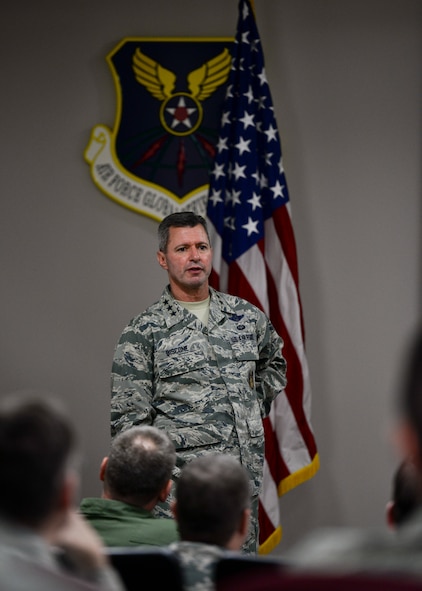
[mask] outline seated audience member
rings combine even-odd
[[[171,475],[176,461],[176,455],[174,445],[165,432],[153,426],[134,426],[120,433],[113,439],[109,456],[103,459],[100,469],[100,478],[103,482],[102,498],[84,498],[80,505],[80,511],[97,531],[106,546],[131,546],[148,545],[163,546],[179,539],[176,522],[172,519],[154,516],[152,510],[159,501],[165,501],[172,485]]]
[[[86,589],[108,591],[123,591],[124,587],[119,576],[111,567],[104,553],[104,547],[98,535],[76,510],[74,502],[79,483],[77,469],[76,438],[74,428],[58,402],[46,396],[30,396],[17,393],[0,401],[0,472],[2,480],[0,488],[0,590],[5,591],[65,591]]]
[[[390,528],[395,529],[402,525],[418,508],[422,506],[422,490],[421,477],[412,461],[406,459],[401,462],[393,475],[391,499],[387,502],[386,509],[386,517],[387,523]]]
[[[213,573],[216,562],[227,553],[239,552],[247,536],[250,522],[250,510],[251,496],[249,476],[246,470],[233,456],[224,454],[212,454],[196,458],[183,466],[180,476],[176,484],[175,497],[172,507],[179,529],[181,540],[168,546],[177,556],[181,564],[184,587],[188,591],[213,589]]]
[[[284,558],[296,569],[318,571],[389,574],[416,577],[422,576],[422,506],[411,513],[395,532],[385,527],[373,528],[331,528],[314,531],[284,554]],[[418,331],[411,343],[401,379],[398,400],[397,441],[403,458],[410,458],[418,477],[422,477],[422,331]]]

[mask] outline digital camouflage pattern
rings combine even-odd
[[[218,546],[192,542],[182,541],[171,543],[170,549],[177,557],[182,568],[182,572],[183,584],[185,591],[215,591],[214,574],[214,569],[217,562],[226,554],[224,550]]]
[[[175,300],[167,286],[158,302],[131,320],[123,331],[116,348],[112,368],[111,436],[134,425],[151,424],[166,431],[176,447],[177,464],[174,476],[175,481],[184,463],[197,456],[212,452],[229,453],[236,456],[250,473],[253,499],[251,543],[256,551],[258,536],[258,498],[261,486],[264,456],[264,434],[262,418],[268,414],[272,401],[286,386],[286,363],[282,353],[283,342],[264,313],[244,299],[210,289],[210,306],[207,326]],[[168,516],[171,497],[162,509]]]

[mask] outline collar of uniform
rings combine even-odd
[[[165,313],[165,321],[167,326],[171,327],[185,320],[185,313],[187,312],[173,297],[170,290],[170,286],[168,284],[163,292],[161,299],[161,303],[162,309]]]
[[[209,286],[210,298],[210,304],[209,317],[215,324],[219,324],[230,315],[235,314],[235,309],[231,301],[233,297],[220,292]],[[166,313],[165,321],[167,326],[170,327],[182,322],[186,322],[186,316],[191,314],[175,300],[171,293],[170,287],[168,284],[163,292],[161,300],[163,309]],[[193,317],[192,321],[196,326],[196,317]]]
[[[167,328],[171,328],[180,323],[184,324],[185,328],[197,329],[199,319],[186,308],[181,305],[177,300],[175,300],[171,293],[170,286],[167,285],[162,295],[161,301],[162,307],[165,313],[165,320]]]
[[[219,324],[229,316],[231,316],[236,313],[235,301],[239,299],[235,296],[220,292],[210,287],[210,304],[209,317],[214,323]]]

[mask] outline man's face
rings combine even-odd
[[[157,256],[160,266],[168,272],[170,283],[174,297],[183,301],[183,294],[201,293],[203,287],[204,300],[208,295],[208,280],[212,267],[212,250],[205,229],[200,224],[194,227],[171,227],[169,231],[169,240],[166,253],[159,251]]]

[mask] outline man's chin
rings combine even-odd
[[[185,286],[186,286],[187,289],[196,290],[203,288],[203,287],[208,285],[208,278],[202,274],[202,276],[194,277],[190,278],[190,280],[186,282]]]

